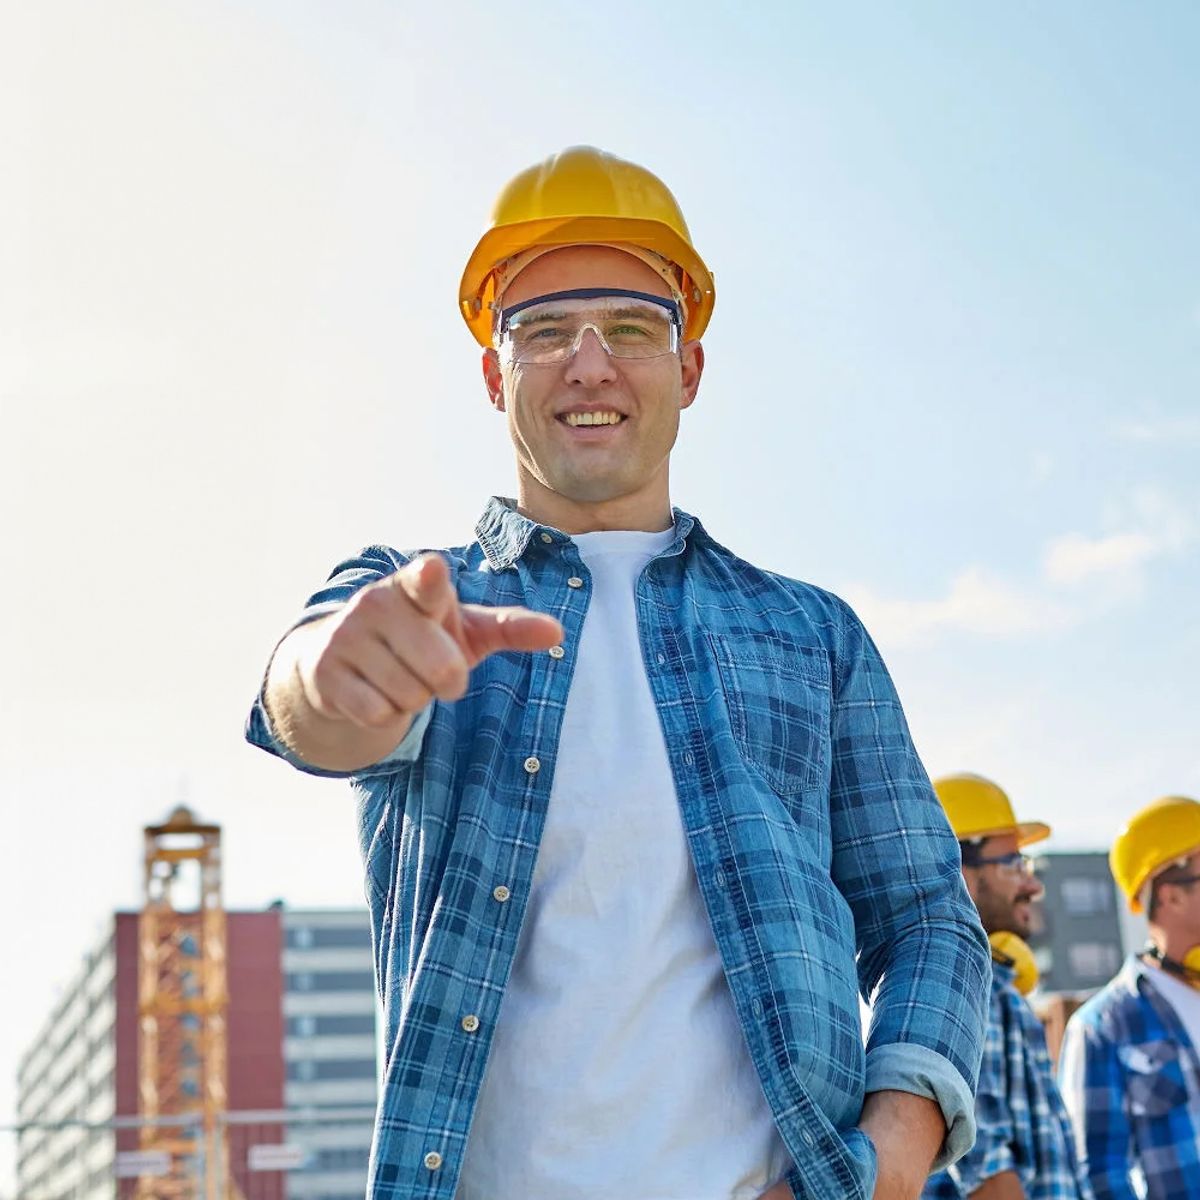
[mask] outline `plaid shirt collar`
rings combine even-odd
[[[545,534],[558,541],[566,540],[568,535],[552,527],[538,523],[518,511],[516,500],[504,497],[491,497],[475,528],[476,536],[489,566],[497,571],[506,569],[522,558],[534,537]],[[710,544],[712,540],[696,518],[678,508],[672,508],[676,540],[664,553],[668,555],[680,553],[689,539],[702,539]]]
[[[1113,982],[1134,997],[1140,997],[1149,1004],[1170,1038],[1200,1058],[1200,1048],[1194,1045],[1174,1006],[1155,985],[1150,971],[1159,969],[1150,967],[1136,954],[1131,954]]]

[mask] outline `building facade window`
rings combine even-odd
[[[292,972],[287,975],[287,990],[292,991],[334,992],[339,991],[374,991],[374,974],[369,971],[329,971],[327,972]]]
[[[365,924],[361,926],[345,927],[315,927],[299,926],[288,928],[285,941],[290,948],[303,949],[320,949],[349,948],[370,949],[372,945],[370,928]]]
[[[1082,979],[1104,981],[1114,975],[1120,964],[1120,951],[1113,944],[1088,941],[1076,943],[1068,947],[1068,959],[1072,973]]]
[[[303,1059],[293,1061],[288,1064],[288,1079],[296,1081],[309,1082],[313,1081],[374,1079],[376,1075],[376,1065],[373,1059]]]
[[[290,1018],[288,1022],[288,1034],[296,1037],[374,1035],[376,1026],[374,1014],[363,1014],[307,1015]]]
[[[1107,880],[1094,877],[1079,876],[1062,879],[1060,886],[1060,894],[1064,910],[1069,915],[1078,917],[1100,915],[1112,911],[1114,899],[1112,884]]]

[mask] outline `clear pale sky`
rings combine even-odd
[[[408,546],[464,542],[487,495],[514,487],[506,431],[484,400],[475,348],[454,306],[457,279],[499,186],[518,169],[572,143],[594,143],[650,166],[674,188],[718,283],[705,380],[675,453],[673,497],[745,558],[838,591],[858,607],[889,661],[929,772],[979,770],[1005,785],[1021,813],[1056,826],[1055,848],[1105,848],[1129,812],[1165,792],[1200,794],[1197,681],[1200,670],[1200,164],[1200,11],[1191,3],[825,5],[661,3],[636,9],[550,4],[242,3],[41,3],[10,8],[0,41],[0,529],[0,663],[0,893],[6,1017],[0,1028],[0,1122],[13,1111],[15,1063],[109,911],[138,905],[140,829],[182,798],[225,827],[228,905],[356,903],[361,897],[350,798],[342,785],[304,779],[242,743],[242,722],[273,640],[338,558],[372,541]]]

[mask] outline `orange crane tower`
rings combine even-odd
[[[135,1200],[213,1200],[232,1195],[223,1127],[217,1118],[227,1108],[226,979],[226,923],[221,894],[221,827],[200,822],[188,808],[179,805],[164,824],[145,827],[144,902],[139,921],[139,1112],[148,1122],[142,1127],[141,1149],[165,1151],[171,1157],[169,1174],[139,1177]],[[174,1116],[187,1118],[177,1126],[165,1119]]]

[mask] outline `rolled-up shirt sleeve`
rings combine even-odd
[[[962,877],[959,847],[915,749],[895,689],[876,648],[855,615],[845,607],[836,673],[832,717],[831,816],[833,836],[832,876],[853,911],[856,926],[860,991],[873,1007],[866,1054],[866,1091],[900,1090],[935,1100],[941,1109],[948,1133],[932,1169],[939,1169],[963,1156],[975,1139],[974,1097],[986,1030],[992,967],[987,940]]]

